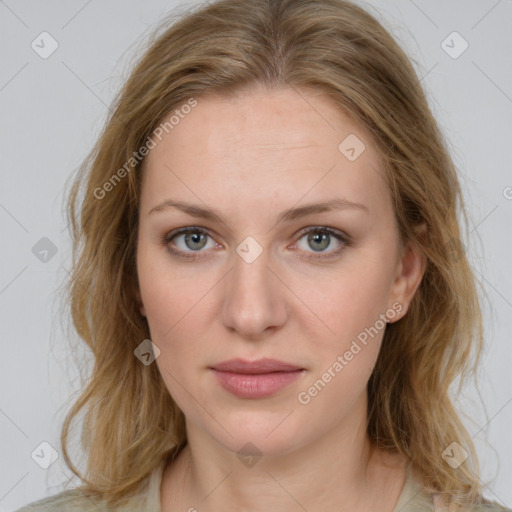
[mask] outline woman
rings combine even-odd
[[[150,47],[123,88],[100,140],[79,174],[68,201],[75,246],[74,275],[69,288],[74,326],[96,356],[92,379],[68,415],[61,435],[65,459],[84,484],[20,510],[204,511],[227,510],[324,511],[506,510],[483,499],[474,446],[455,410],[448,390],[454,379],[472,369],[482,345],[480,310],[473,274],[461,245],[458,215],[465,212],[455,170],[411,63],[386,30],[364,10],[344,0],[268,1],[222,0],[194,11],[166,30]],[[82,413],[86,469],[75,468],[67,448],[73,421]]]

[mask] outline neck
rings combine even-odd
[[[244,464],[236,453],[226,449],[201,429],[187,423],[187,444],[175,461],[166,468],[162,482],[162,512],[169,510],[185,510],[207,512],[224,509],[227,503],[231,509],[254,510],[265,510],[271,503],[273,512],[332,510],[346,511],[361,510],[392,510],[400,493],[405,476],[404,466],[397,459],[372,448],[366,432],[366,403],[362,414],[356,415],[342,425],[336,425],[321,437],[306,445],[280,455],[264,455],[256,461]],[[389,496],[389,508],[375,507],[376,503],[383,504],[383,494]]]

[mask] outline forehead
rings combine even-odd
[[[252,202],[261,206],[261,201],[297,202],[303,197],[309,201],[339,196],[358,202],[367,201],[371,207],[386,199],[386,185],[380,156],[373,142],[362,127],[321,92],[288,88],[274,91],[253,89],[231,96],[209,95],[198,97],[196,106],[180,113],[179,121],[161,135],[161,140],[154,138],[156,145],[146,157],[142,201],[146,208],[150,208],[148,201],[166,200],[166,194],[175,197],[180,194],[219,206],[229,198],[230,204],[237,199],[247,205]]]

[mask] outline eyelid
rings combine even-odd
[[[188,233],[189,232],[196,232],[207,235],[213,238],[209,229],[198,226],[186,226],[184,227],[175,229],[168,232],[163,236],[163,240],[169,242],[174,238],[179,235]]]
[[[323,231],[336,236],[347,241],[350,241],[350,236],[344,232],[340,230],[328,226],[320,225],[312,225],[304,227],[300,230],[296,236],[298,240],[307,233],[316,231],[321,232]]]

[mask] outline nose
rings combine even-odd
[[[271,268],[268,256],[268,251],[265,250],[253,261],[236,254],[234,256],[234,269],[228,274],[223,292],[224,296],[222,311],[222,320],[228,329],[237,333],[239,337],[255,341],[262,339],[270,333],[276,331],[285,324],[288,315],[286,300],[285,287],[281,281],[277,278],[275,269]]]

